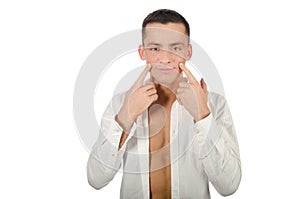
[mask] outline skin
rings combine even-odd
[[[149,134],[149,140],[150,170],[149,174],[150,194],[152,199],[160,199],[171,198],[171,176],[170,153],[170,114],[172,105],[176,100],[188,110],[196,122],[204,118],[211,113],[207,105],[207,98],[208,94],[207,87],[203,79],[199,83],[185,65],[185,61],[191,58],[192,52],[192,47],[188,42],[188,38],[185,33],[185,28],[183,24],[179,23],[171,23],[165,24],[155,23],[151,23],[146,26],[146,34],[144,40],[144,45],[139,46],[139,54],[141,59],[146,61],[147,65],[144,70],[126,94],[124,103],[116,117],[116,120],[124,130],[118,148],[122,147],[127,138],[135,119],[146,110],[148,110]],[[150,72],[150,82],[144,83],[145,78],[148,72]],[[183,78],[183,73],[187,75],[187,80]]]

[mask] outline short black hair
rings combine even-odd
[[[171,23],[181,23],[185,26],[186,32],[187,35],[190,36],[190,29],[189,24],[185,18],[180,14],[177,12],[173,10],[167,9],[159,9],[149,14],[144,20],[142,24],[142,35],[144,40],[145,29],[146,25],[152,23],[160,23],[164,24]]]

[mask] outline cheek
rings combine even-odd
[[[185,59],[181,57],[177,57],[176,61],[177,67],[176,65],[176,70],[180,73],[182,73],[182,69],[180,69],[179,64],[182,63],[186,64],[186,60]]]
[[[156,60],[156,56],[151,55],[147,54],[145,54],[145,60],[150,63],[154,63]]]

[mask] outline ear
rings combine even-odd
[[[138,51],[139,53],[139,57],[140,55],[141,60],[145,60],[146,59],[145,52],[145,47],[144,49],[143,45],[139,45]]]
[[[186,60],[190,60],[190,59],[192,56],[192,45],[190,44],[189,43],[187,53]]]

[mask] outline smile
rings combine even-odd
[[[176,69],[174,67],[166,66],[157,66],[156,69],[161,72],[170,72]]]

